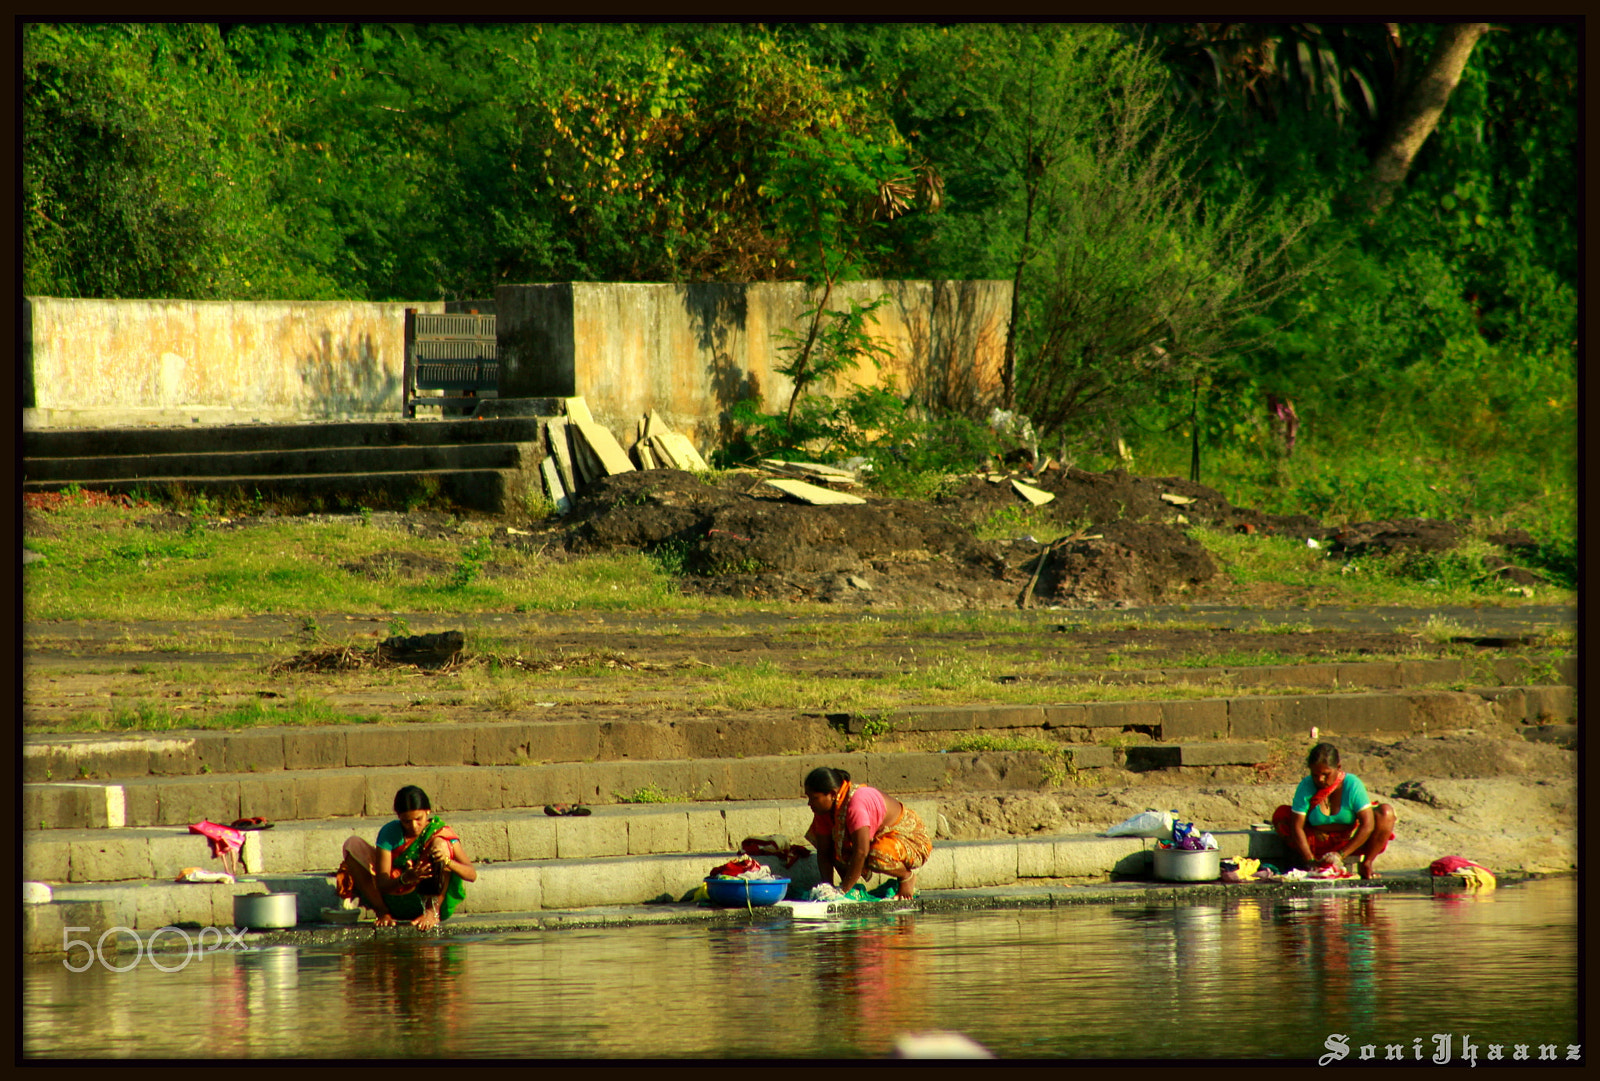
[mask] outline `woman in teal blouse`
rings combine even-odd
[[[1374,804],[1360,779],[1340,768],[1339,751],[1329,743],[1318,743],[1307,755],[1308,775],[1299,782],[1290,805],[1279,806],[1272,817],[1275,829],[1287,840],[1304,865],[1341,869],[1350,863],[1363,880],[1380,877],[1372,866],[1392,838],[1397,815],[1389,804]]]

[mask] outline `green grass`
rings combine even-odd
[[[228,730],[272,726],[315,726],[380,723],[385,719],[376,715],[355,714],[334,708],[315,698],[300,696],[281,706],[252,702],[208,712],[201,710],[175,710],[165,705],[141,699],[128,703],[115,703],[109,712],[84,711],[64,721],[54,721],[38,729],[62,732],[97,732],[203,730]]]

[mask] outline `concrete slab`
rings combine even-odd
[[[798,501],[815,505],[840,505],[863,504],[867,501],[863,498],[849,493],[835,491],[797,480],[773,478],[769,478],[763,483],[780,491]]]
[[[1132,726],[1159,727],[1161,723],[1161,702],[1097,702],[1085,704],[1085,715],[1082,724],[1092,728],[1122,728]]]
[[[1015,882],[1018,876],[1019,862],[1016,844],[1008,840],[1001,841],[946,842],[941,850],[948,855],[953,867],[952,886],[963,888],[1001,885]]]
[[[284,732],[283,736],[284,752],[284,768],[291,770],[341,768],[346,765],[345,743],[347,732],[356,729],[332,728],[309,728]]]
[[[1112,748],[1089,744],[1073,744],[1065,749],[1072,769],[1110,768],[1115,765],[1115,756]]]
[[[627,819],[620,815],[595,814],[587,817],[565,817],[556,819],[557,858],[561,860],[592,859],[596,857],[626,855],[628,850],[628,832]]]
[[[1558,723],[1576,720],[1578,716],[1576,705],[1576,689],[1572,686],[1545,685],[1525,687],[1526,701],[1525,719],[1542,723]]]
[[[1163,741],[1211,738],[1216,739],[1225,738],[1229,730],[1228,704],[1224,699],[1162,701],[1160,705],[1160,733]]]
[[[686,811],[674,809],[664,809],[643,813],[634,812],[627,820],[627,852],[631,855],[644,855],[682,853],[688,849],[689,833],[689,817]]]
[[[222,748],[222,762],[220,773],[267,773],[283,770],[285,762],[283,733],[276,731],[228,733],[220,737]]]
[[[513,861],[554,859],[558,855],[556,835],[557,819],[548,817],[535,817],[528,815],[510,819],[506,822],[508,858]]]

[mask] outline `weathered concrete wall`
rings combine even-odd
[[[441,313],[444,303],[260,302],[27,298],[24,315],[24,425],[32,427],[310,420],[398,415],[401,410],[405,307]]]
[[[620,434],[651,408],[703,446],[729,437],[728,412],[737,401],[754,398],[769,412],[785,408],[793,383],[774,369],[783,362],[781,329],[803,332],[810,295],[802,283],[715,284],[552,283],[503,286],[496,289],[501,398],[584,395],[597,420]],[[876,312],[872,334],[892,350],[894,359],[879,369],[864,363],[844,379],[861,387],[893,383],[929,403],[967,407],[985,404],[997,390],[1011,286],[1003,281],[957,282],[852,282],[837,288],[828,307],[842,310],[850,299],[865,304],[887,293],[891,302]]]

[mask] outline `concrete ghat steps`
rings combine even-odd
[[[108,482],[145,479],[250,478],[323,474],[351,474],[518,468],[529,444],[475,443],[471,444],[380,447],[320,447],[291,450],[275,450],[38,459],[27,462],[27,482],[74,482],[98,488]]]
[[[727,850],[650,855],[480,863],[478,881],[470,888],[463,914],[486,915],[681,900],[700,884],[709,870],[730,857]],[[1082,835],[1056,835],[1041,837],[937,842],[933,856],[918,875],[918,890],[970,889],[1066,878],[1104,878],[1113,874],[1139,875],[1148,872],[1150,840]],[[283,874],[263,872],[231,885],[185,884],[149,881],[58,886],[54,891],[55,904],[98,902],[117,925],[140,931],[184,923],[224,927],[233,924],[233,897],[239,893],[296,892],[301,924],[320,922],[322,909],[340,906],[328,873]],[[1223,856],[1283,857],[1281,842],[1272,834],[1250,831],[1216,833]],[[815,859],[807,859],[786,872],[800,891],[816,882]]]
[[[30,837],[57,829],[118,829],[126,827],[184,825],[205,819],[226,823],[242,817],[263,817],[275,822],[389,814],[395,790],[408,783],[422,786],[438,806],[468,812],[543,808],[548,803],[581,801],[593,805],[621,804],[640,792],[701,802],[795,798],[806,772],[821,764],[848,769],[857,780],[894,792],[936,792],[947,788],[1036,789],[1046,782],[1048,770],[1064,768],[1059,756],[1028,752],[946,753],[822,753],[733,759],[584,762],[502,767],[454,766],[287,770],[262,773],[133,778],[112,782],[71,782],[24,785],[23,824]],[[1112,748],[1087,745],[1073,748],[1072,769],[1113,766]]]
[[[629,759],[728,758],[790,753],[829,735],[829,723],[859,736],[872,718],[862,713],[788,719],[688,718],[671,722],[616,722],[603,725],[577,721],[502,722],[184,731],[156,734],[29,735],[23,743],[23,781],[31,784],[226,773],[401,766],[510,766],[526,762],[567,763]],[[1550,724],[1577,720],[1575,687],[1562,685],[1492,687],[1460,692],[1429,690],[1048,705],[909,709],[888,716],[894,734],[1033,729],[1063,738],[1080,758],[1079,768],[1094,768],[1093,741],[1133,731],[1167,742],[1217,739],[1254,740],[1300,735],[1314,726],[1332,733],[1406,732],[1479,722]]]

